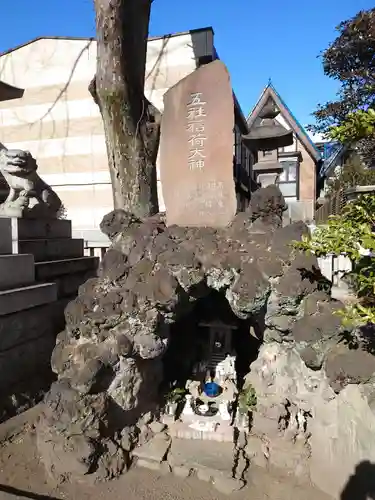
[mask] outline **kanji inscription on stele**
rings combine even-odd
[[[224,227],[232,221],[236,211],[236,198],[233,174],[233,149],[234,107],[232,90],[228,71],[223,63],[217,60],[202,67],[192,73],[168,90],[164,97],[164,111],[162,121],[160,148],[160,175],[168,225]]]

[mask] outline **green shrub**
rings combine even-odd
[[[375,224],[375,194],[368,194],[360,197],[355,201],[347,205],[340,216],[332,216],[326,225],[317,227],[312,236],[305,237],[299,242],[292,242],[295,248],[312,253],[319,257],[331,254],[335,256],[344,254],[352,260],[353,267],[352,273],[348,273],[347,279],[358,296],[358,303],[346,307],[337,313],[341,316],[344,324],[359,325],[371,323],[375,323],[375,259],[372,255],[366,256],[364,250],[375,251],[375,235],[373,231]]]
[[[249,385],[241,391],[239,395],[238,402],[238,408],[240,413],[243,414],[247,413],[251,411],[255,411],[257,403],[257,398],[255,390],[252,385]]]
[[[187,393],[187,390],[182,388],[176,387],[171,390],[168,393],[166,398],[169,403],[177,403],[177,404],[183,401],[184,400]]]

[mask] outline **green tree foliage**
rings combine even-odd
[[[304,251],[312,253],[319,257],[329,255],[337,255],[346,254],[353,262],[353,270],[347,277],[359,299],[357,303],[349,306],[339,312],[343,319],[343,323],[358,325],[369,323],[375,323],[375,259],[372,255],[375,250],[375,235],[373,231],[375,226],[375,194],[361,196],[357,201],[347,205],[340,216],[332,216],[329,220],[327,225],[317,227],[312,236],[304,237],[302,241],[293,243],[294,247]],[[371,251],[369,255],[365,255],[365,250]]]
[[[319,105],[314,115],[317,124],[309,127],[311,131],[325,134],[327,136],[338,139],[343,142],[360,141],[358,145],[366,163],[373,163],[375,158],[375,115],[373,111],[375,107],[375,8],[365,11],[361,11],[354,17],[341,23],[337,28],[338,36],[322,54],[324,73],[329,77],[339,82],[340,86],[336,100]]]
[[[375,131],[375,111],[371,108],[367,110],[358,110],[348,115],[341,125],[333,126],[330,130],[330,136],[334,139],[336,139],[343,143],[350,143],[365,139],[373,135]]]

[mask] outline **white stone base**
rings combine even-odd
[[[207,431],[201,431],[190,427],[191,423],[177,421],[173,424],[169,424],[169,433],[171,437],[175,437],[183,439],[204,440],[222,442],[233,442],[234,439],[233,434],[234,428],[229,425],[225,423],[219,423],[215,432]]]

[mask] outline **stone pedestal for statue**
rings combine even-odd
[[[0,217],[0,308],[0,421],[37,402],[52,381],[52,375],[50,364],[51,355],[56,341],[56,336],[64,327],[64,310],[68,302],[75,297],[79,286],[89,278],[95,276],[98,263],[97,257],[83,257],[83,241],[71,239],[71,222],[66,220],[49,220]]]
[[[0,397],[0,421],[37,402],[52,381],[52,374],[50,366],[51,355],[56,341],[56,336],[64,327],[64,310],[68,302],[74,298],[80,285],[89,278],[95,276],[98,263],[97,257],[83,257],[83,241],[71,239],[71,222],[66,220],[49,220],[0,217]]]
[[[15,254],[33,254],[35,262],[53,261],[70,258],[78,258],[84,256],[84,241],[81,239],[72,239],[71,234],[72,230],[71,225],[71,221],[67,220],[51,219],[34,219],[0,216],[0,231],[3,236],[0,245],[0,254],[10,253]]]
[[[48,389],[52,378],[50,361],[57,335],[64,327],[64,310],[68,302],[74,298],[80,285],[96,274],[98,259],[94,257],[84,257],[84,241],[71,238],[71,221],[56,218],[62,205],[57,195],[36,175],[36,164],[29,153],[2,149],[0,153],[0,169],[10,187],[8,198],[0,207],[0,417],[0,421],[29,406]],[[32,218],[39,213],[49,217]]]

